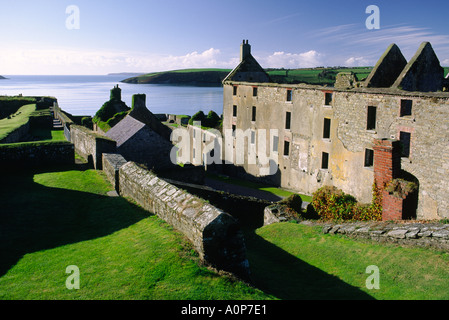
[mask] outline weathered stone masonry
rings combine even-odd
[[[0,164],[33,166],[63,164],[74,164],[74,146],[69,142],[62,141],[64,142],[49,142],[27,143],[23,143],[7,145],[0,145]],[[5,167],[9,169],[9,166]]]
[[[233,217],[207,203],[203,200],[188,193],[166,182],[147,170],[141,168],[133,162],[129,162],[119,168],[120,195],[131,199],[148,211],[156,214],[186,236],[192,243],[202,259],[217,269],[231,272],[243,278],[249,278],[249,265],[246,256],[246,249],[243,235],[237,222]]]
[[[75,146],[75,151],[81,156],[87,160],[91,161],[95,169],[102,170],[102,153],[114,153],[116,150],[116,142],[104,136],[102,136],[84,127],[76,125],[71,125],[70,128],[71,141]]]
[[[321,224],[323,233],[336,234],[340,234],[357,239],[364,239],[382,243],[391,243],[403,246],[410,246],[423,247],[441,250],[449,251],[449,225],[438,223],[410,223],[404,224],[381,222],[355,222],[353,223],[336,224],[328,223]],[[307,222],[309,225],[314,223]]]

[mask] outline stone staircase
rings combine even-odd
[[[63,126],[59,119],[53,119],[53,130],[63,130]]]

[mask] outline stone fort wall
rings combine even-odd
[[[186,236],[199,254],[201,259],[217,269],[231,272],[243,278],[249,278],[249,265],[246,256],[246,248],[243,234],[237,221],[229,214],[213,206],[202,199],[191,194],[159,178],[154,174],[132,162],[120,165],[115,158],[111,166],[105,165],[105,168],[119,168],[119,192],[121,196],[130,198],[145,209],[155,214]],[[109,161],[111,157],[106,156],[105,162]],[[106,176],[112,177],[111,173]],[[110,172],[117,170],[111,169]]]
[[[10,169],[9,165],[20,166],[24,165],[29,166],[53,165],[56,164],[74,164],[74,146],[69,142],[32,142],[30,143],[20,143],[0,145],[0,164],[8,165],[4,169],[8,170]]]
[[[76,153],[93,164],[94,168],[100,170],[102,169],[102,153],[112,153],[116,151],[116,142],[104,136],[98,134],[93,131],[81,126],[75,125],[71,125],[70,130],[71,142],[75,145],[75,149]]]

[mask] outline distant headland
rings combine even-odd
[[[233,70],[229,69],[182,69],[177,70],[158,72],[143,74],[127,78],[121,81],[122,83],[141,84],[163,84],[182,85],[205,86],[221,86],[223,81],[229,74]],[[288,69],[280,68],[272,68],[264,69],[270,78],[272,82],[294,84],[303,83],[317,85],[325,85],[332,86],[336,79],[336,75],[340,72],[353,72],[360,81],[365,78],[370,74],[372,67],[317,67],[313,68]]]
[[[203,86],[201,85],[218,86],[222,85],[222,80],[228,75],[231,70],[229,69],[181,69],[183,70],[178,70],[159,72],[150,73],[128,78],[120,82],[124,83],[145,84],[167,84],[188,85]]]

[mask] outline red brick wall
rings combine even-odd
[[[394,196],[388,193],[387,191],[383,190],[382,197],[383,195],[382,202],[382,220],[384,221],[395,220],[401,220],[403,217],[403,205],[404,199]]]
[[[386,184],[395,178],[399,177],[401,168],[400,142],[395,140],[385,139],[375,139],[373,148],[374,152],[374,177],[377,184],[379,188],[383,189]]]
[[[378,187],[382,193],[382,220],[401,220],[403,216],[403,203],[404,199],[393,196],[384,190],[387,184],[394,179],[400,177],[401,165],[401,159],[400,142],[396,140],[386,139],[375,139],[373,148],[374,152],[374,178]]]

